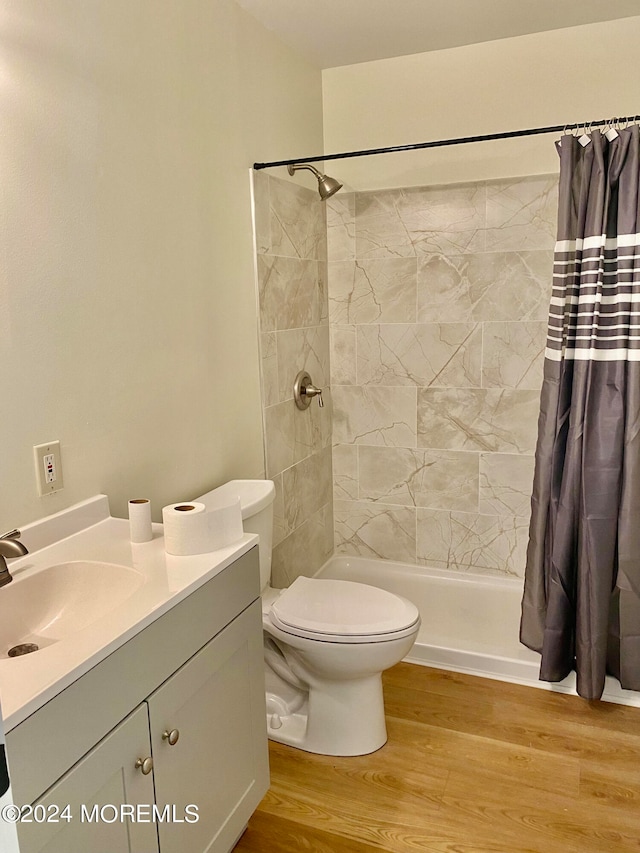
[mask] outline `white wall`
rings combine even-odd
[[[407,144],[599,119],[607,116],[640,114],[640,99],[634,60],[640,40],[640,16],[619,20],[433,52],[330,69],[323,71],[325,153]],[[558,168],[553,135],[532,137],[325,163],[327,171],[358,190],[470,181],[556,172]]]
[[[321,73],[291,52],[229,0],[93,0],[5,0],[0,17],[0,532],[102,491],[111,497],[113,513],[124,515],[128,497],[150,496],[156,519],[163,504],[193,496],[231,477],[259,476],[264,471],[249,178],[251,163],[322,148]],[[65,490],[46,498],[37,497],[31,446],[56,439],[61,440]]]

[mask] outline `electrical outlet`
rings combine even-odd
[[[63,487],[63,482],[60,447],[59,440],[36,446],[34,446],[34,457],[36,472],[36,478],[39,496],[43,496],[62,489]]]

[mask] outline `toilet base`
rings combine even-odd
[[[289,714],[287,706],[277,695],[267,692],[267,731],[269,739],[312,753],[339,756],[351,756],[368,754],[377,751],[386,743],[387,739],[381,678],[379,674],[352,681],[341,681],[331,682],[316,680],[316,684],[310,687],[308,693],[295,711]]]

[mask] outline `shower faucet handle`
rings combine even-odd
[[[323,407],[324,405],[322,394],[322,389],[318,388],[312,384],[308,384],[310,385],[305,386],[305,396],[311,398],[317,395],[318,399],[319,407]]]
[[[317,396],[320,408],[324,406],[322,394],[322,389],[314,385],[308,372],[303,370],[299,372],[294,383],[294,399],[298,408],[303,410],[308,408],[313,397]]]

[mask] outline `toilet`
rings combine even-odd
[[[272,553],[274,484],[269,480],[234,480],[198,498],[203,503],[221,498],[240,499],[244,531],[259,534],[259,553],[263,624],[268,735],[270,739],[313,753],[341,756],[368,754],[382,747],[387,739],[381,678],[382,672],[400,661],[414,645],[420,625],[418,608],[406,599],[376,587],[347,581],[299,577],[285,590],[276,590],[269,586]]]

